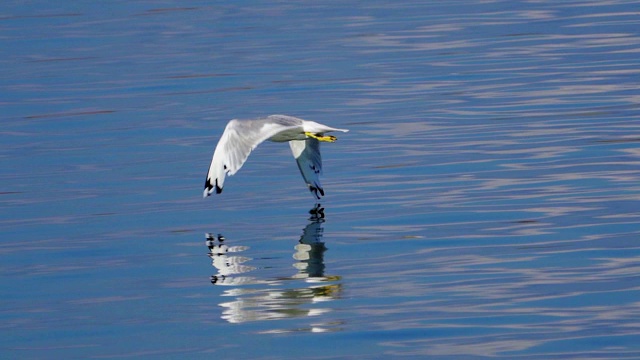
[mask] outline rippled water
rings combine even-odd
[[[6,358],[383,358],[394,357],[477,358],[640,358],[640,60],[640,2],[616,1],[508,2],[504,1],[279,3],[252,1],[225,4],[130,2],[91,3],[5,2],[0,6],[1,49],[0,205],[1,357]],[[215,142],[228,120],[273,114],[285,113],[352,130],[335,143],[323,145],[325,196],[322,214],[308,214],[314,205],[285,144],[261,144],[238,174],[226,181],[224,194],[203,200],[200,190]]]

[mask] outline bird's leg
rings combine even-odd
[[[305,132],[305,135],[308,137],[314,138],[320,141],[325,142],[334,142],[338,139],[334,136],[329,135],[325,136],[320,136],[314,133],[310,132]]]

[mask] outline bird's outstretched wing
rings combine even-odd
[[[276,123],[267,121],[264,119],[244,121],[231,120],[227,125],[215,149],[205,183],[203,196],[206,197],[214,192],[218,193],[222,192],[224,182],[226,174],[233,175],[241,168],[252,150],[256,148],[259,144],[282,131],[296,128],[296,126]]]
[[[320,151],[320,145],[319,141],[313,138],[308,138],[305,140],[294,140],[289,142],[293,155],[296,160],[301,173],[311,192],[318,200],[325,195],[319,177],[322,172],[322,161]]]

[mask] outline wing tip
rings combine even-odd
[[[204,187],[203,198],[209,197],[212,192],[212,185],[209,178],[206,179]]]
[[[222,192],[223,188],[218,185],[218,181],[216,178],[215,182],[215,186],[209,177],[205,182],[204,190],[203,194],[203,198],[205,198],[209,196],[215,191],[216,194],[220,194]]]
[[[317,200],[320,200],[322,196],[326,195],[325,194],[323,188],[309,185],[310,192],[315,196]]]

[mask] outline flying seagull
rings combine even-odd
[[[265,118],[250,120],[230,120],[215,149],[205,183],[203,197],[207,197],[214,192],[221,193],[226,175],[234,175],[243,165],[250,153],[254,149],[261,143],[267,140],[275,142],[288,142],[301,173],[312,194],[318,199],[325,195],[319,179],[322,169],[322,163],[320,151],[320,142],[335,142],[337,137],[323,134],[335,131],[347,132],[349,130],[334,128],[314,122],[286,115],[272,115]]]

